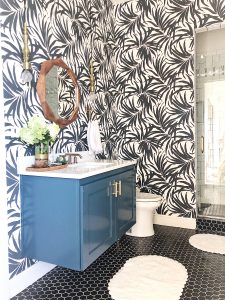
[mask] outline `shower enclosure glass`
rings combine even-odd
[[[195,62],[196,94],[196,129],[197,151],[197,166],[196,170],[197,178],[197,192],[198,216],[206,216],[216,218],[225,218],[225,43],[224,39],[225,33],[225,28],[196,33],[196,58]]]

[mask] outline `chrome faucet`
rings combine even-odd
[[[78,161],[77,162],[77,157],[82,158],[82,157],[83,156],[78,153],[65,153],[66,159],[67,157],[68,164],[77,163]]]

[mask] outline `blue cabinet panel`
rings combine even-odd
[[[32,176],[22,176],[21,188],[22,208],[22,248],[23,256],[75,269],[80,269],[80,231],[79,227],[80,221],[80,205],[79,196],[76,192],[76,181],[68,179],[51,178]]]
[[[23,256],[55,264],[76,270],[83,270],[87,267],[129,229],[134,225],[136,216],[135,203],[136,205],[135,192],[135,167],[131,166],[116,170],[111,171],[84,179],[71,179],[46,177],[25,175],[21,175],[21,206],[22,238],[22,246]],[[121,191],[117,191],[119,186]]]
[[[116,224],[117,238],[119,238],[123,235],[135,224],[136,220],[136,184],[135,180],[134,171],[132,170],[123,173],[117,177],[118,186],[119,192],[117,198],[116,219],[117,219]]]
[[[115,209],[113,203],[113,199],[110,194],[110,179],[103,179],[93,183],[89,184],[82,187],[81,191],[81,195],[83,195],[83,217],[82,224],[83,228],[82,233],[82,263],[82,269],[84,269],[112,245],[115,240]]]

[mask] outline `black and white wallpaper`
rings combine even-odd
[[[201,0],[166,0],[162,1],[148,0],[138,0],[136,1],[128,1],[115,7],[115,47],[114,51],[116,67],[114,82],[116,89],[116,127],[117,145],[121,159],[133,158],[138,159],[138,182],[140,186],[145,186],[149,192],[160,194],[164,197],[164,201],[157,211],[160,214],[196,218],[195,179],[194,98],[194,29],[223,21],[225,17],[225,1],[211,0],[207,1]]]
[[[112,40],[111,33],[112,19],[111,15],[112,5],[110,1],[104,0],[74,0],[70,1],[66,0],[56,1],[29,0],[27,10],[24,10],[24,1],[15,1],[1,0],[2,14],[2,37],[3,71],[5,111],[5,123],[7,158],[8,225],[9,231],[9,261],[10,277],[15,276],[35,262],[21,256],[21,239],[19,180],[17,169],[18,161],[20,156],[33,154],[33,149],[22,144],[18,138],[12,136],[15,129],[25,126],[30,117],[35,114],[42,114],[41,106],[36,91],[36,84],[41,63],[48,59],[61,57],[74,72],[77,77],[81,90],[81,106],[78,120],[60,132],[59,137],[55,145],[55,150],[61,152],[69,150],[76,151],[87,150],[86,132],[88,119],[86,111],[89,91],[89,64],[93,56],[97,82],[98,100],[96,110],[103,123],[108,110],[108,91],[107,82],[110,76],[110,49],[107,45],[107,40]],[[22,31],[25,16],[28,24],[30,57],[33,78],[30,86],[22,83],[21,75],[22,71],[22,58],[23,42]],[[103,127],[102,133],[103,139],[106,135]]]
[[[150,191],[163,195],[164,201],[158,210],[159,214],[196,217],[194,149],[194,96],[193,92],[194,66],[193,58],[194,50],[194,28],[200,27],[223,21],[225,17],[225,1],[216,0],[140,0],[128,1],[114,7],[110,0],[44,0],[28,0],[28,10],[24,12],[22,0],[18,1],[1,0],[3,70],[5,114],[5,123],[7,158],[7,169],[9,244],[9,260],[10,276],[14,277],[35,262],[21,256],[19,178],[17,171],[18,157],[23,154],[30,155],[33,149],[24,146],[16,137],[12,137],[15,128],[24,127],[31,115],[43,113],[36,93],[36,83],[41,62],[47,59],[61,57],[74,71],[81,87],[81,107],[78,120],[61,131],[55,146],[56,151],[62,151],[67,149],[76,151],[87,150],[86,133],[88,118],[86,110],[89,92],[89,64],[92,56],[94,62],[97,99],[95,103],[95,117],[99,120],[104,151],[116,150],[121,159],[138,159],[137,180],[139,185],[144,186]],[[22,33],[24,13],[26,13],[28,23],[30,56],[33,78],[31,86],[22,83],[21,77],[22,67],[22,50],[23,46]]]

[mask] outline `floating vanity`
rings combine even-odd
[[[81,162],[77,164],[67,166],[65,169],[45,172],[25,171],[20,171],[21,183],[21,201],[22,245],[23,256],[80,271],[85,269],[135,224],[136,216],[136,192],[135,185],[136,161],[103,161]]]

